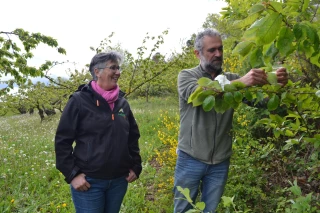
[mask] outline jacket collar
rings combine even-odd
[[[83,84],[79,86],[76,92],[78,91],[85,92],[93,93],[93,90],[91,84],[92,80],[87,84]],[[126,93],[120,90],[119,93],[119,98],[121,98],[125,96],[126,94]]]

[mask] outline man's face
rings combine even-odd
[[[215,37],[205,36],[203,39],[203,48],[202,52],[196,51],[195,52],[197,56],[200,60],[201,66],[208,72],[212,74],[214,73],[216,77],[218,75],[222,72],[223,56],[223,48],[222,41],[219,37]]]

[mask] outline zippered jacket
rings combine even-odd
[[[94,91],[90,84],[80,86],[78,90],[69,99],[62,113],[57,129],[55,139],[56,167],[65,177],[66,182],[70,183],[77,174],[82,173],[90,177],[100,179],[112,179],[128,175],[131,168],[139,178],[142,169],[140,151],[138,141],[140,136],[139,129],[129,105],[125,98],[123,97],[124,93],[120,92],[118,100],[115,103],[112,111],[107,101]]]
[[[178,76],[178,89],[179,99],[180,121],[180,130],[178,140],[178,149],[188,154],[198,160],[208,164],[217,164],[231,157],[232,151],[232,134],[231,134],[233,114],[233,109],[229,109],[223,113],[218,113],[213,109],[206,113],[201,106],[193,107],[192,103],[188,104],[187,102],[190,95],[195,91],[198,86],[197,82],[199,78],[204,77],[212,79],[211,75],[204,71],[200,65],[194,68],[181,71]],[[227,78],[230,81],[240,78],[240,75],[229,73],[223,73]]]

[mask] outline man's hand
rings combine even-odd
[[[86,181],[85,176],[86,175],[82,173],[78,175],[71,181],[72,188],[73,187],[75,190],[80,191],[86,191],[90,188],[90,184]]]
[[[278,82],[281,86],[285,86],[288,82],[288,74],[286,70],[287,69],[282,67],[276,70],[276,74]]]
[[[246,86],[250,86],[261,85],[268,84],[267,77],[267,75],[264,70],[258,69],[251,69],[247,74],[239,79],[237,79],[246,85]]]
[[[126,179],[128,182],[129,183],[130,183],[136,180],[137,178],[137,177],[134,171],[130,169],[129,170],[129,174],[126,178]]]

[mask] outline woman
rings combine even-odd
[[[120,91],[117,83],[120,76],[120,65],[122,61],[122,55],[114,51],[104,53],[100,53],[94,56],[89,67],[93,80],[86,85],[82,85],[70,98],[62,114],[56,133],[55,140],[56,166],[62,173],[65,177],[66,182],[70,184],[73,201],[75,208],[78,213],[96,213],[100,212],[111,213],[119,212],[121,204],[127,189],[128,183],[135,181],[139,176],[142,169],[138,141],[140,135],[139,130],[129,105],[127,101],[123,98],[124,94]],[[73,141],[75,141],[75,145],[73,149]]]

